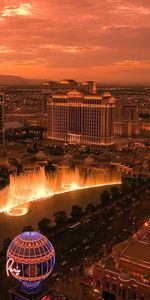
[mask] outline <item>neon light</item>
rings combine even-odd
[[[34,171],[25,173],[18,176],[14,175],[10,177],[10,185],[0,192],[0,213],[4,211],[7,215],[16,217],[18,216],[22,216],[28,213],[29,209],[30,203],[34,201],[42,201],[47,199],[55,195],[69,191],[95,187],[100,186],[106,186],[116,184],[121,184],[120,174],[115,174],[109,179],[107,175],[109,174],[109,170],[105,169],[100,169],[97,174],[93,173],[86,178],[81,174],[80,169],[76,168],[74,171],[64,167],[60,171],[58,170],[55,174],[55,176],[46,176],[44,168],[40,168],[39,171]],[[73,140],[77,140],[81,137],[72,135],[69,137]],[[105,145],[105,143],[101,143],[101,145]]]
[[[17,266],[17,268],[13,268],[13,266],[14,262],[15,262],[13,258],[12,258],[8,259],[8,260],[6,264],[6,271],[8,278],[11,272],[12,276],[14,273],[15,276],[19,276],[19,275],[21,271]]]
[[[23,216],[27,214],[28,213],[28,209],[27,208],[17,207],[13,207],[15,208],[11,208],[5,211],[6,216],[7,215],[16,217],[17,216]]]
[[[22,284],[25,289],[30,290],[36,290],[42,281],[48,277],[52,271],[55,263],[55,252],[53,247],[49,240],[44,236],[37,232],[31,231],[27,232],[23,232],[12,241],[9,246],[7,252],[7,257],[6,270],[7,276],[11,275],[17,279]],[[43,269],[43,264],[48,267]],[[32,258],[30,255],[31,251],[33,253]],[[23,250],[23,253],[20,251]]]

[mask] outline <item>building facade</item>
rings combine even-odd
[[[68,142],[70,144],[75,144],[92,146],[96,147],[103,146],[110,146],[114,144],[114,130],[113,126],[114,120],[114,113],[115,103],[116,99],[109,93],[104,93],[101,95],[88,92],[82,92],[78,90],[74,90],[67,92],[59,92],[49,97],[48,102],[48,138],[52,140]]]
[[[83,92],[86,91],[93,92],[91,93],[96,93],[96,84],[94,81],[90,81],[78,82],[72,79],[64,79],[59,82],[55,81],[50,81],[43,83],[42,87],[43,99],[43,112],[46,113],[47,113],[47,108],[48,96],[52,95],[57,92],[68,92],[72,90],[78,89]]]
[[[4,142],[4,94],[2,93],[0,93],[0,144],[3,144]]]
[[[132,238],[121,243],[116,245],[113,249],[112,253],[108,257],[104,258],[99,262],[95,264],[94,269],[94,280],[95,286],[101,295],[103,299],[121,300],[122,299],[128,300],[129,299],[146,300],[150,299],[150,239],[150,221],[145,223],[140,231],[135,234]]]
[[[134,105],[122,105],[120,104],[116,106],[115,112],[115,116],[114,131],[116,136],[129,137],[137,136],[139,133],[139,117],[138,108]]]

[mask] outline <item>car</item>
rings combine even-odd
[[[55,278],[59,276],[59,273],[56,272],[51,275],[53,279],[54,278]]]
[[[90,221],[90,219],[87,219],[83,220],[83,223],[89,223]]]
[[[63,266],[67,264],[67,261],[64,261],[60,264]]]
[[[85,246],[84,250],[87,250],[91,247],[88,245],[86,246]]]
[[[87,243],[88,240],[86,239],[83,240],[83,245]]]
[[[107,231],[110,231],[112,228],[112,226],[109,226],[107,229]]]

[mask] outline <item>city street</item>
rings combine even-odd
[[[103,220],[103,216],[101,216],[96,224],[89,218],[88,220],[82,221],[81,226],[76,230],[72,232],[68,230],[50,239],[54,246],[56,254],[56,262],[54,270],[51,276],[45,281],[54,289],[58,289],[71,299],[92,299],[98,299],[99,295],[97,294],[93,294],[92,290],[87,286],[82,284],[84,273],[87,267],[91,267],[94,262],[99,260],[103,255],[107,255],[110,252],[113,245],[126,239],[139,229],[146,217],[150,216],[149,197],[149,191],[146,186],[144,192],[143,190],[138,194],[138,198],[131,208],[129,208],[125,211],[119,213],[109,220]],[[3,270],[3,277],[1,277],[1,290],[0,299],[1,300],[1,295],[5,294],[5,299],[7,300],[6,286],[14,286],[15,281],[12,277],[6,278],[5,270]],[[5,283],[5,287],[3,290],[3,279]],[[85,284],[86,282],[86,275],[85,277]]]

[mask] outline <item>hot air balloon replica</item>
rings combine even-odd
[[[51,273],[54,267],[55,261],[55,252],[53,246],[49,240],[43,235],[38,232],[33,231],[29,232],[24,232],[19,235],[15,238],[13,240],[10,244],[7,251],[6,264],[6,270],[7,276],[11,275],[20,282],[20,289],[21,293],[26,293],[24,294],[30,295],[34,293],[35,294],[39,292],[41,288],[41,284]],[[28,295],[29,298],[20,298],[15,297],[11,299],[30,299]],[[51,299],[49,298],[40,298],[36,295],[36,299]]]

